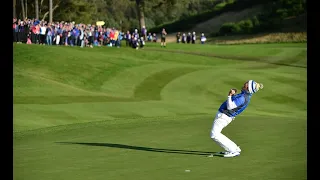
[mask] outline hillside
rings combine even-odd
[[[255,15],[259,13],[263,7],[263,5],[259,5],[239,11],[237,11],[227,12],[212,18],[208,20],[195,25],[192,29],[187,30],[180,33],[196,32],[199,36],[201,32],[202,33],[205,33],[206,36],[210,35],[209,34],[218,32],[220,28],[224,23],[229,22],[240,21],[246,18],[248,18]],[[173,42],[177,41],[175,36],[177,32],[178,31],[173,31],[175,32],[168,32],[167,42]]]
[[[239,11],[232,11],[224,13],[216,17],[214,17],[204,22],[198,24],[189,31],[194,32],[203,33],[207,34],[214,33],[218,32],[220,28],[224,23],[229,22],[237,22],[247,18],[249,18],[256,15],[262,11],[263,5],[259,5],[252,7]]]
[[[225,38],[230,39],[230,36],[236,39],[240,36],[242,37],[266,34],[283,33],[281,34],[303,32],[305,33],[304,43],[306,40],[306,31],[307,27],[306,22],[306,13],[305,4],[303,1],[293,0],[283,0],[271,2],[267,1],[255,1],[245,0],[243,1],[237,1],[224,5],[220,9],[190,17],[191,18],[177,21],[170,24],[164,24],[163,26],[169,34],[168,37],[168,42],[175,42],[176,40],[175,36],[177,32],[187,33],[190,32],[196,32],[199,37],[201,33],[205,33],[207,38],[213,37],[221,39]],[[157,28],[152,28],[151,31],[160,32],[161,27]],[[288,42],[297,42],[294,38]],[[273,41],[277,43],[277,40]]]
[[[254,34],[225,36],[211,37],[210,38],[211,34],[219,32],[219,27],[224,23],[232,20],[239,21],[246,18],[251,14],[257,13],[262,6],[258,6],[237,12],[233,12],[225,13],[217,17],[211,19],[203,23],[200,23],[192,29],[183,33],[192,32],[197,32],[197,34],[204,33],[208,38],[208,43],[221,43],[236,44],[239,42],[252,42],[250,43],[259,42],[284,42],[287,40],[290,42],[306,42],[307,36],[306,32],[307,28],[306,14],[301,15],[296,17],[290,17],[284,20],[282,26],[278,28],[278,30],[274,32],[258,33]],[[176,42],[176,36],[175,38],[177,32],[168,33],[167,42]],[[199,38],[198,41],[199,44]]]

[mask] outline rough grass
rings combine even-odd
[[[168,44],[167,48],[160,48],[158,44],[147,44],[146,49],[136,50],[129,48],[92,48],[63,47],[14,44],[14,72],[13,171],[15,180],[92,179],[96,180],[115,179],[136,179],[143,180],[151,178],[157,180],[170,179],[178,180],[199,179],[236,180],[259,179],[281,179],[302,180],[306,178],[306,43],[294,44],[232,45],[196,45]],[[230,88],[240,88],[247,79],[253,79],[264,84],[265,88],[254,95],[247,110],[233,121],[223,132],[241,146],[242,152],[240,157],[228,159],[218,157],[210,158],[206,155],[222,150],[208,137],[214,115]]]
[[[271,43],[300,43],[307,42],[307,33],[305,32],[297,32],[295,33],[267,33],[251,35],[233,36],[220,37],[212,38],[208,40],[208,43],[221,44],[250,44]]]

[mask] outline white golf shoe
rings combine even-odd
[[[240,152],[226,152],[224,155],[224,157],[233,157],[241,155],[240,154]]]
[[[230,153],[232,152],[222,152],[224,151],[220,152],[216,152],[218,153],[208,155],[207,157],[212,157],[216,155],[223,155],[225,157],[230,157],[239,156],[241,151],[240,146],[237,146],[237,150],[236,148],[235,152]]]
[[[239,153],[241,152],[240,146],[237,146],[236,152],[240,152]]]
[[[237,150],[236,148],[235,152],[239,152],[240,154],[241,151],[240,146],[237,146]],[[226,154],[226,152],[219,152],[216,154]]]

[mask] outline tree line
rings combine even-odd
[[[163,24],[172,22],[209,11],[218,3],[231,0],[13,0],[13,16],[21,19],[30,18],[34,18],[51,22],[52,20],[57,21],[74,21],[78,23],[82,23],[91,24],[97,21],[104,21],[108,27],[117,27],[123,29],[140,28],[145,25],[148,28],[152,28]]]

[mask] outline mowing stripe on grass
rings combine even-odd
[[[14,96],[13,99],[13,103],[16,104],[40,104],[44,105],[55,104],[60,104],[79,103],[102,102],[129,102],[138,101],[132,98],[121,97],[103,96]]]
[[[185,68],[174,68],[162,71],[154,74],[145,79],[144,81],[137,86],[134,92],[134,97],[138,99],[149,100],[161,100],[161,96],[160,94],[162,89],[170,82],[179,77],[184,75],[201,69],[197,68],[189,68],[183,67]]]
[[[211,53],[198,52],[194,52],[179,50],[164,50],[156,48],[150,48],[145,50],[150,51],[152,51],[163,52],[181,54],[186,54],[202,56],[219,58],[223,59],[234,60],[249,61],[253,61],[261,63],[276,65],[281,66],[285,66],[301,68],[306,68],[306,66],[302,65],[287,64],[286,61],[282,62],[267,62],[262,59],[266,59],[269,57],[254,57],[242,56],[224,55],[219,55]],[[299,61],[297,60],[290,60],[293,62]]]

